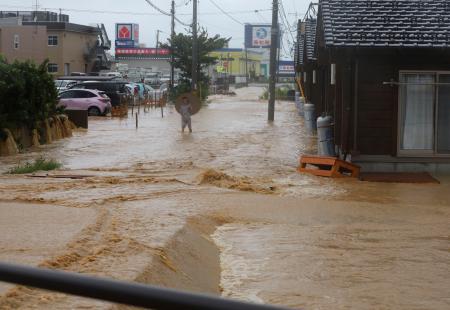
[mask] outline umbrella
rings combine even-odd
[[[184,98],[186,97],[191,105],[191,115],[193,115],[199,112],[201,108],[201,105],[200,98],[192,93],[185,93],[181,95],[176,99],[176,103],[175,106],[178,113],[180,113],[180,107]]]

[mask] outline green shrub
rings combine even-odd
[[[177,87],[175,87],[173,91],[170,95],[170,99],[171,101],[175,101],[179,96],[185,93],[187,93],[191,91],[191,85],[190,81],[184,80],[186,81],[180,81],[180,82]],[[209,88],[208,83],[199,82],[199,91],[201,88],[201,98],[202,102],[206,102],[205,101],[209,95]]]
[[[47,71],[48,61],[38,65],[30,61],[20,62],[17,61],[11,64],[7,63],[3,58],[0,58],[0,128],[17,128],[21,126],[26,126],[30,129],[34,129],[37,122],[42,121],[63,111],[57,108],[57,101],[58,94],[52,77]]]
[[[8,174],[26,174],[35,172],[40,171],[49,171],[61,168],[62,164],[54,160],[50,159],[51,160],[46,160],[42,158],[39,158],[33,162],[29,162],[17,166],[8,171]]]
[[[282,87],[277,87],[275,90],[275,96],[276,100],[286,100],[288,97],[288,92],[293,89],[292,87],[284,86]],[[265,89],[263,93],[260,97],[261,100],[268,100],[269,98],[269,91],[267,87],[265,87]]]

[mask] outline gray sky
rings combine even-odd
[[[140,43],[146,43],[149,47],[156,46],[156,30],[163,30],[160,41],[165,41],[170,33],[170,17],[160,14],[143,0],[38,0],[41,10],[46,8],[56,11],[62,9],[63,13],[70,15],[71,22],[83,24],[104,23],[112,41],[115,36],[115,22],[136,23],[140,24]],[[237,20],[242,23],[262,23],[271,21],[271,8],[272,0],[199,0],[199,22],[201,26],[206,27],[210,34],[219,34],[225,37],[232,37],[230,47],[243,47],[244,37],[244,26],[228,17],[211,3],[215,2],[224,10],[228,12]],[[296,19],[303,17],[311,0],[284,0],[282,1],[291,30],[295,30]],[[0,10],[30,10],[37,0],[0,0]],[[178,18],[188,24],[192,21],[192,2],[188,0],[176,0],[176,10]],[[152,0],[153,3],[165,11],[169,12],[171,0]],[[293,40],[289,33],[285,33],[285,51],[290,49],[288,41],[292,42]],[[176,25],[177,32],[184,31],[185,26]],[[256,14],[254,10],[261,10]]]

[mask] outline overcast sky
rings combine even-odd
[[[170,33],[170,17],[160,14],[144,0],[37,0],[41,9],[48,9],[54,11],[61,9],[63,13],[70,15],[71,22],[83,24],[104,23],[106,27],[111,40],[115,38],[115,23],[121,22],[130,23],[136,23],[140,25],[140,41],[152,48],[156,43],[156,30],[162,30],[160,41],[165,41]],[[229,47],[243,47],[244,37],[244,26],[239,23],[262,23],[271,21],[271,10],[272,0],[199,0],[199,22],[201,26],[206,27],[210,34],[219,34],[225,37],[232,37]],[[284,0],[282,1],[291,30],[295,30],[296,19],[303,17],[311,0]],[[34,7],[36,0],[0,0],[0,10],[30,10]],[[176,0],[176,14],[178,18],[188,24],[192,21],[192,0]],[[169,13],[171,0],[150,0],[157,6]],[[291,48],[288,41],[293,42],[292,37],[286,31],[285,36],[285,52]],[[214,6],[213,1],[231,15],[236,21],[227,16]],[[178,24],[175,28],[177,32],[184,31],[186,27]]]

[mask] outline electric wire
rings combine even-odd
[[[169,13],[161,9],[155,5],[149,0],[145,0],[146,2],[156,10],[162,14],[167,16],[171,16],[171,13]],[[176,17],[173,18],[181,24],[185,26],[191,27],[193,25],[185,23]]]
[[[214,6],[227,16],[231,19],[237,23],[241,24],[239,25],[243,25],[245,24],[235,18],[227,12],[220,7],[214,0],[209,0]]]

